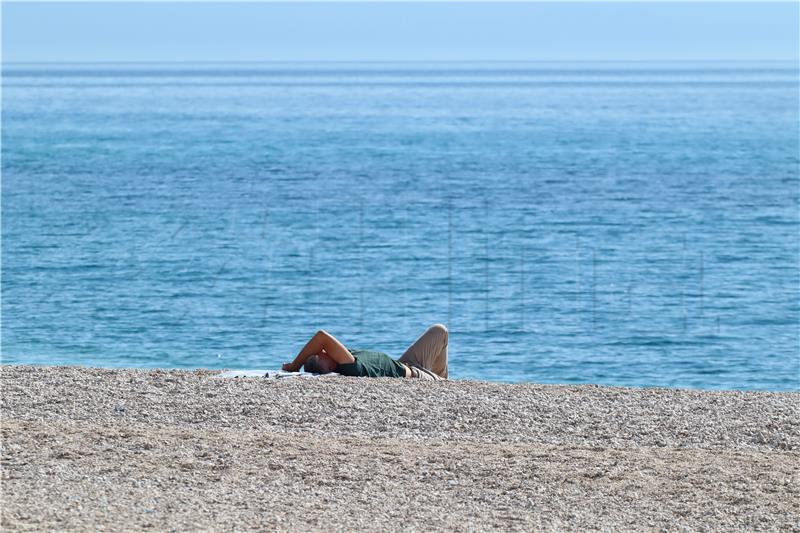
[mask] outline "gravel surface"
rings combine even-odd
[[[214,379],[215,371],[129,370],[3,365],[2,370],[2,530],[52,530],[326,530],[632,530],[800,530],[800,393],[781,393],[509,384],[466,381],[422,382],[416,380],[332,377],[313,379]]]

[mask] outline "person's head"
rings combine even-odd
[[[307,359],[304,365],[304,370],[307,372],[322,374],[330,373],[336,370],[337,363],[326,354],[321,354],[313,355]]]

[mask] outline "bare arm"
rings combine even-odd
[[[296,372],[300,369],[308,358],[323,351],[338,364],[354,363],[355,359],[352,355],[340,341],[330,334],[323,330],[318,330],[306,344],[291,363],[284,363],[283,370]]]

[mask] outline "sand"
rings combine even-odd
[[[135,530],[174,531],[221,530],[339,531],[522,530],[800,530],[800,393],[744,392],[488,383],[470,381],[422,382],[414,380],[331,377],[315,379],[215,379],[213,371],[125,370],[4,365],[2,369],[2,529],[7,531],[82,530]]]

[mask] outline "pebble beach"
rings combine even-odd
[[[493,383],[476,381],[423,382],[403,379],[327,377],[312,379],[216,378],[218,371],[103,369],[72,366],[51,367],[4,365],[2,369],[2,531],[140,530],[169,531],[276,530],[280,531],[693,530],[800,530],[800,393],[750,392]]]

